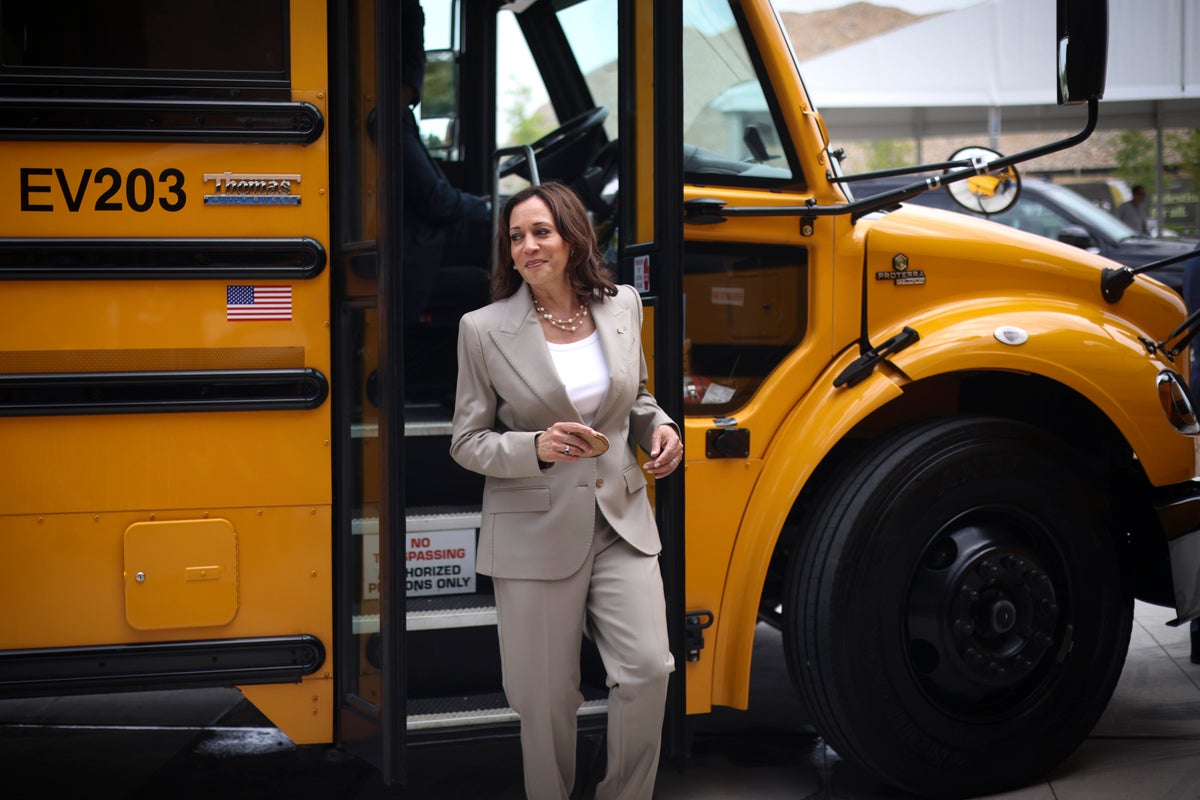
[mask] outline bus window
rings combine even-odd
[[[418,120],[422,138],[428,150],[434,157],[443,161],[461,161],[463,156],[458,128],[458,111],[461,98],[458,80],[461,51],[460,27],[458,23],[458,4],[452,0],[423,0],[424,23],[423,40],[426,56],[424,83],[421,98],[414,111]]]
[[[799,170],[793,170],[785,151],[786,137],[781,141],[778,124],[729,6],[704,0],[688,0],[684,5],[684,170],[692,181],[733,185],[770,182],[794,183]]]
[[[617,54],[618,50],[618,28],[611,22],[617,17],[616,0],[594,0],[590,2],[570,6],[559,12],[558,16],[569,45],[586,82],[594,105],[616,112],[618,96]],[[608,140],[613,141],[618,137],[618,121],[616,113],[610,113],[603,124]]]
[[[496,127],[498,144],[503,147],[534,142],[558,127],[559,120],[549,100],[549,95],[514,15],[511,11],[504,11],[497,16],[497,66],[496,77],[498,86]],[[511,195],[528,183],[514,173],[502,180],[501,196]]]
[[[0,0],[0,83],[6,94],[46,94],[48,87],[69,87],[72,96],[117,97],[183,96],[234,99],[290,99],[287,0],[182,0],[170,3],[146,3],[135,0],[37,2],[33,0]]]
[[[807,325],[807,250],[795,248],[689,242],[684,252],[685,330],[684,400],[686,414],[723,416],[745,404],[770,372],[801,342]]]
[[[684,276],[685,308],[685,412],[697,415],[725,415],[744,405],[776,366],[802,341],[807,323],[808,271],[807,250],[745,242],[707,243],[688,241],[685,245]],[[786,139],[781,140],[768,86],[760,80],[729,3],[706,0],[687,0],[684,4],[684,169],[688,183],[770,189],[795,189],[801,175]]]

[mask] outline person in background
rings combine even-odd
[[[519,717],[526,795],[533,800],[567,800],[574,786],[582,640],[586,626],[605,665],[608,686],[607,773],[594,792],[596,800],[650,800],[656,778],[668,680],[674,666],[667,635],[664,590],[659,567],[660,538],[634,447],[639,444],[650,456],[643,469],[658,480],[673,474],[683,459],[678,428],[646,389],[647,369],[641,346],[642,301],[633,286],[615,286],[604,263],[585,206],[570,188],[554,182],[525,188],[503,205],[496,242],[491,305],[464,315],[459,327],[458,378],[450,453],[461,466],[485,476],[477,570],[493,577],[504,690]]]
[[[1143,234],[1149,234],[1149,228],[1144,205],[1146,193],[1143,185],[1137,184],[1132,187],[1131,191],[1132,195],[1130,200],[1124,203],[1117,209],[1116,216],[1136,232]]]
[[[401,66],[401,86],[405,106],[402,113],[402,155],[404,171],[404,205],[405,301],[404,318],[408,326],[420,322],[435,291],[468,292],[478,296],[478,302],[465,301],[468,307],[476,307],[486,301],[488,257],[491,243],[491,204],[489,199],[458,190],[445,176],[423,142],[413,108],[420,100],[425,76],[424,13],[419,0],[402,0],[403,62]],[[470,267],[469,271],[461,270],[438,276],[443,267]]]

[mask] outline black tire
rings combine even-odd
[[[1072,453],[1036,428],[1003,419],[961,417],[918,425],[863,448],[829,483],[786,570],[784,641],[789,670],[820,732],[840,755],[890,783],[925,797],[969,797],[1023,786],[1042,777],[1078,747],[1107,705],[1125,662],[1133,616],[1132,593],[1107,521],[1104,499]]]

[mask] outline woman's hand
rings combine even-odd
[[[668,476],[682,463],[683,451],[682,443],[674,427],[664,424],[655,429],[652,440],[652,448],[649,454],[651,459],[645,463],[644,468],[657,479]]]
[[[572,462],[598,455],[589,440],[594,441],[602,436],[599,432],[583,424],[574,422],[557,422],[536,437],[536,447],[537,459],[542,462]]]

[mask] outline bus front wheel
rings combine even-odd
[[[843,465],[818,503],[787,568],[784,637],[788,668],[819,730],[840,755],[889,782],[926,797],[963,797],[1000,791],[1034,782],[1068,756],[1085,738],[1107,704],[1123,666],[1132,624],[1132,595],[1104,509],[1105,503],[1083,462],[1053,438],[1032,427],[1003,419],[964,416],[919,425],[870,444]]]

